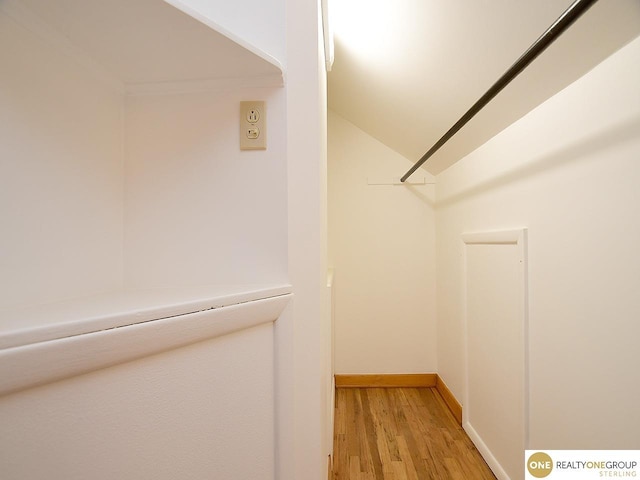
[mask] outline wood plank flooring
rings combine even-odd
[[[333,475],[334,480],[495,480],[494,476],[464,431],[458,424],[435,389],[429,388],[338,388],[336,394]]]

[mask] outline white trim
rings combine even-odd
[[[328,358],[324,359],[329,363],[328,368],[329,380],[328,385],[327,426],[327,450],[332,462],[333,458],[333,442],[335,422],[335,353],[334,349],[335,337],[335,327],[334,310],[335,294],[333,286],[334,282],[334,269],[329,267],[327,277],[327,292],[329,311],[329,316],[328,321],[330,329],[327,340],[328,344],[326,353]]]
[[[513,230],[494,231],[482,232],[466,233],[462,235],[463,242],[468,245],[475,244],[517,244],[523,242],[526,229],[515,229]]]
[[[529,347],[529,322],[528,279],[527,228],[519,228],[507,230],[465,233],[461,235],[464,246],[471,245],[514,245],[518,247],[519,275],[521,279],[520,307],[523,336],[523,348],[524,356],[523,360],[524,440],[523,438],[525,450],[529,448]],[[462,297],[463,313],[464,383],[465,387],[463,398],[463,427],[499,480],[509,480],[508,476],[491,451],[471,424],[469,418],[471,407],[469,400],[469,357],[468,352],[469,346],[468,329],[467,294],[467,255],[466,248],[463,248],[462,262],[463,268],[463,286]]]
[[[291,293],[291,286],[287,285],[204,285],[179,288],[164,288],[144,290],[119,291],[67,301],[15,309],[8,309],[0,311],[0,349],[23,346],[30,344],[84,334],[192,313]]]
[[[328,448],[329,454],[333,462],[334,454],[334,447],[335,421],[335,397],[336,391],[335,380],[335,376],[333,373],[331,376],[331,393],[329,405],[330,409],[330,424],[329,426],[330,436],[328,439]]]
[[[217,337],[265,323],[274,322],[280,315],[292,296],[288,294],[240,304],[126,326],[54,340],[0,350],[0,395],[56,381],[112,366]]]
[[[231,89],[246,88],[283,87],[284,83],[283,75],[278,73],[265,75],[255,76],[231,77],[222,77],[206,79],[169,82],[126,83],[124,87],[125,94],[133,96],[144,95],[176,94],[193,93]]]
[[[401,186],[420,185],[434,185],[437,183],[435,181],[431,181],[427,182],[426,177],[416,177],[411,180],[408,180],[404,182],[401,181],[400,177],[367,177],[367,185],[397,185]]]
[[[511,480],[495,457],[493,455],[491,451],[468,421],[463,422],[463,428],[478,450],[498,480]]]
[[[324,46],[325,66],[327,72],[331,72],[335,56],[334,37],[333,30],[331,26],[332,24],[330,15],[329,0],[321,0],[321,4],[322,26]]]

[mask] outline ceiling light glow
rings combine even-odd
[[[393,38],[400,33],[397,5],[392,1],[388,0],[334,0],[331,5],[331,16],[336,42],[353,54],[365,60],[379,61],[393,58]]]

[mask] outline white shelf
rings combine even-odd
[[[291,285],[211,285],[179,288],[113,292],[107,294],[57,303],[21,308],[0,310],[0,349],[5,349],[127,326],[255,301],[291,294]]]
[[[2,0],[0,9],[27,28],[71,54],[121,85],[125,93],[136,94],[201,90],[232,85],[261,86],[281,86],[283,82],[283,68],[276,59],[184,5],[178,0],[59,0]]]
[[[124,296],[120,299],[126,307],[118,311],[119,302],[112,297],[109,301],[110,313],[103,312],[103,317],[86,318],[73,324],[54,325],[46,332],[50,337],[53,332],[68,334],[62,338],[54,338],[44,341],[42,328],[30,332],[30,341],[39,341],[0,350],[0,396],[147,357],[276,321],[291,298],[288,285],[252,291],[229,287],[209,290],[209,298],[203,298],[199,289],[174,293],[184,303],[169,304],[167,292],[161,294]],[[75,303],[71,309],[47,309],[54,317],[60,313],[73,317],[84,308],[91,310],[103,306],[100,301]],[[148,305],[146,310],[140,305]],[[23,335],[20,340],[28,339]]]

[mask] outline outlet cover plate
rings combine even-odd
[[[240,150],[265,150],[267,146],[267,142],[266,105],[264,101],[240,101]]]

